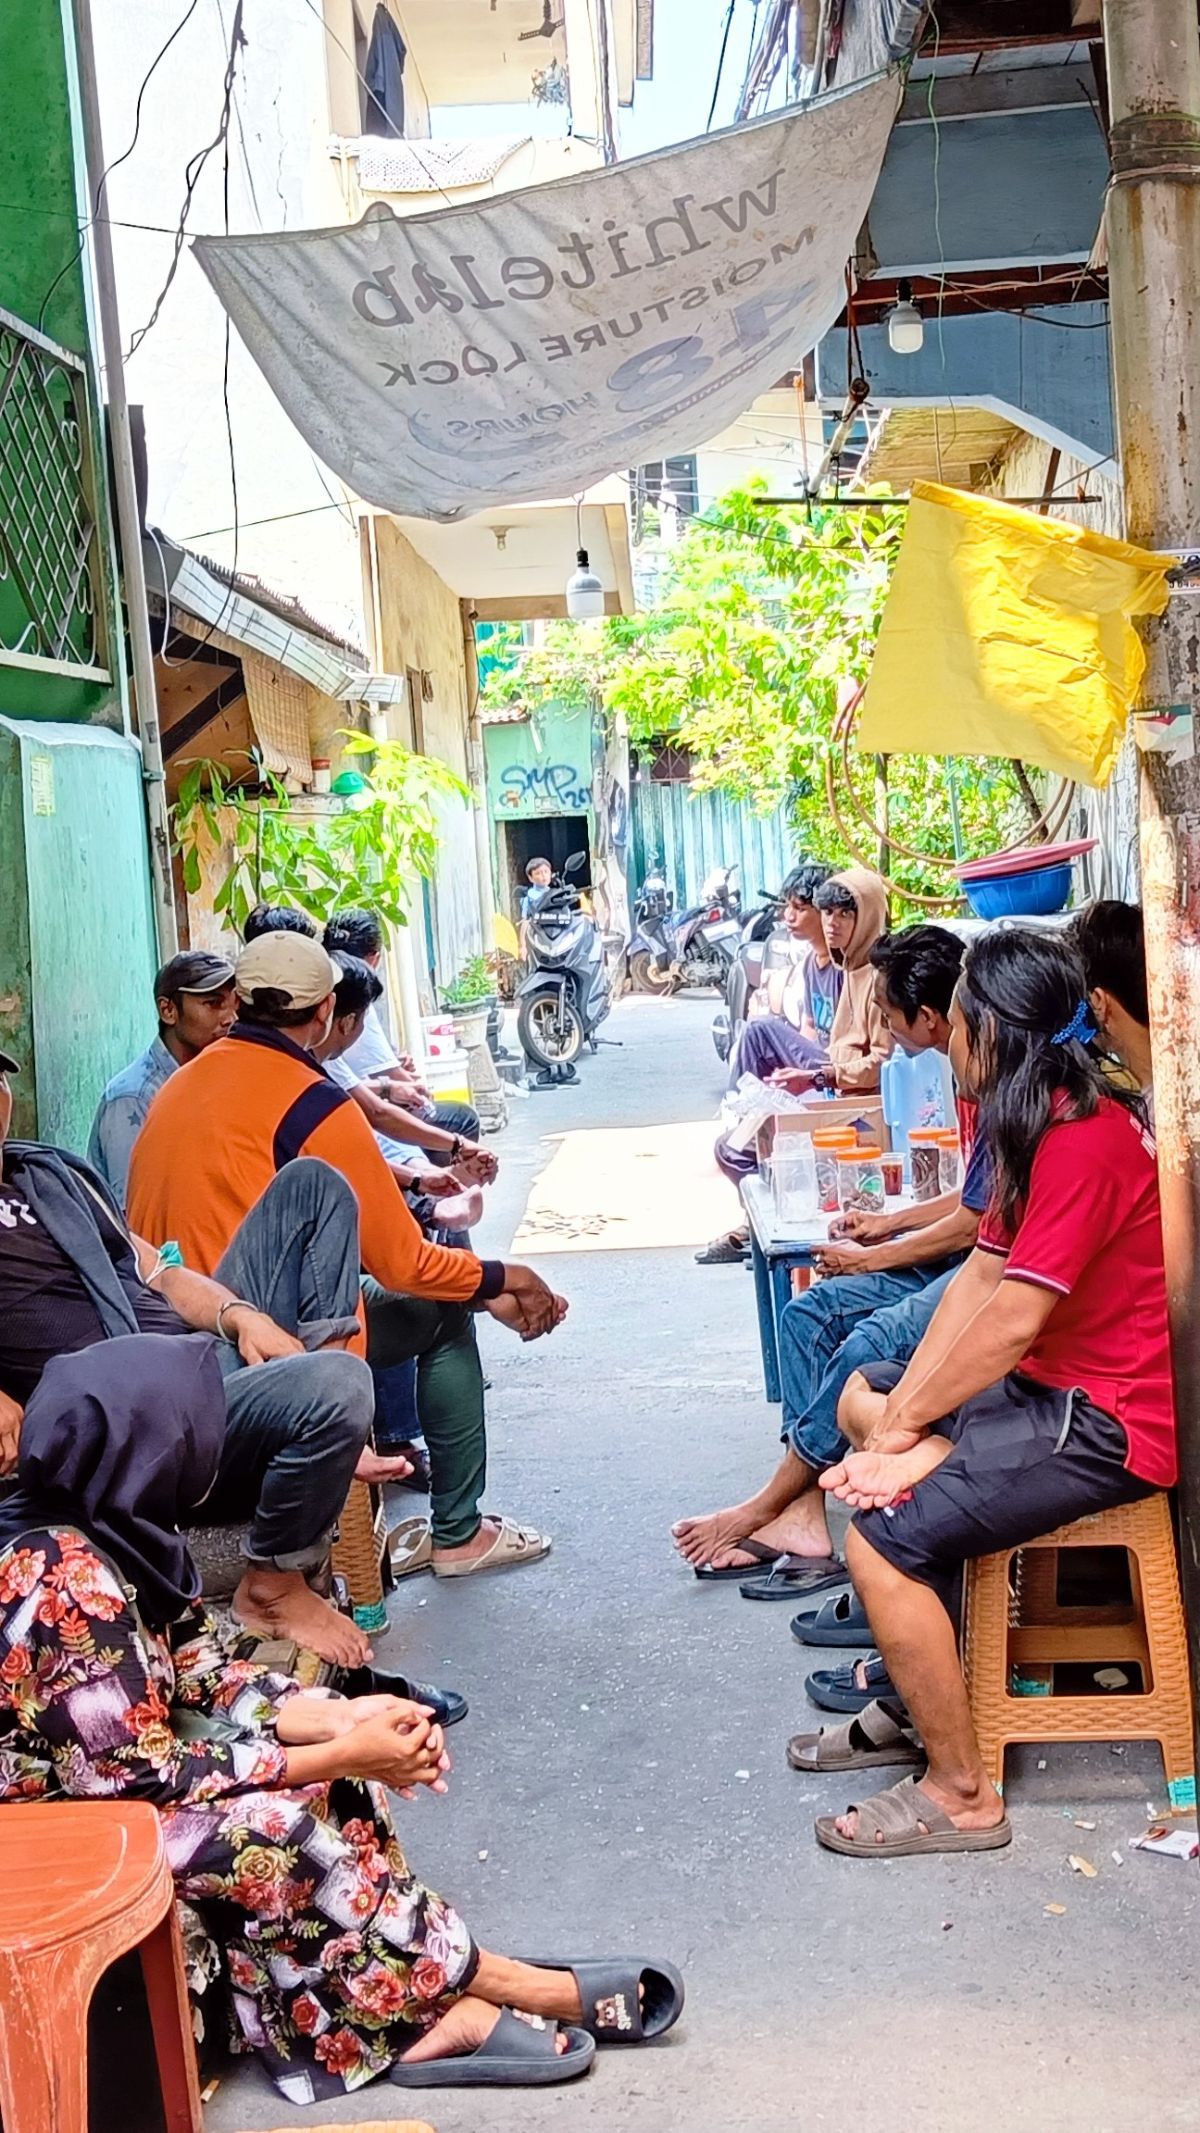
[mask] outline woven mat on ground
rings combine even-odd
[[[738,1221],[736,1194],[714,1165],[713,1146],[718,1128],[712,1120],[638,1128],[581,1130],[564,1135],[546,1171],[534,1183],[512,1249],[514,1258],[557,1252],[650,1249],[699,1245]]]

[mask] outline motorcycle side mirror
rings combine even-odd
[[[567,876],[580,872],[586,864],[586,853],[581,851],[569,855],[564,864],[563,873]]]

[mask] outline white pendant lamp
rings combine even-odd
[[[566,607],[569,618],[576,621],[602,618],[605,611],[605,595],[602,580],[590,569],[588,551],[581,546],[577,551],[577,567],[568,580],[565,589]]]
[[[902,279],[898,284],[898,301],[888,313],[886,318],[889,346],[892,352],[898,355],[914,355],[923,347],[924,329],[922,314],[912,299],[911,283]]]

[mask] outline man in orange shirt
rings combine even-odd
[[[358,1202],[369,1362],[381,1369],[415,1357],[418,1364],[418,1408],[431,1466],[431,1526],[402,1567],[452,1578],[535,1561],[550,1550],[549,1538],[507,1519],[481,1517],[479,1507],[487,1468],[483,1386],[472,1313],[483,1308],[526,1340],[551,1332],[567,1307],[531,1269],[436,1245],[422,1237],[360,1108],[326,1076],[312,1054],[330,1030],[340,972],[322,945],[297,935],[273,932],[256,940],[237,961],[239,1020],[231,1033],[170,1079],[157,1096],[135,1147],[128,1186],[131,1217],[140,1235],[177,1240],[188,1265],[207,1272],[216,1269],[241,1223],[282,1167],[300,1157],[319,1157],[348,1180]]]

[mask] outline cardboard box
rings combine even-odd
[[[855,1125],[861,1142],[872,1141],[886,1152],[891,1145],[881,1099],[878,1095],[827,1099],[796,1109],[772,1114],[759,1129],[757,1146],[760,1163],[770,1154],[777,1134],[803,1132],[810,1135],[815,1130]]]

